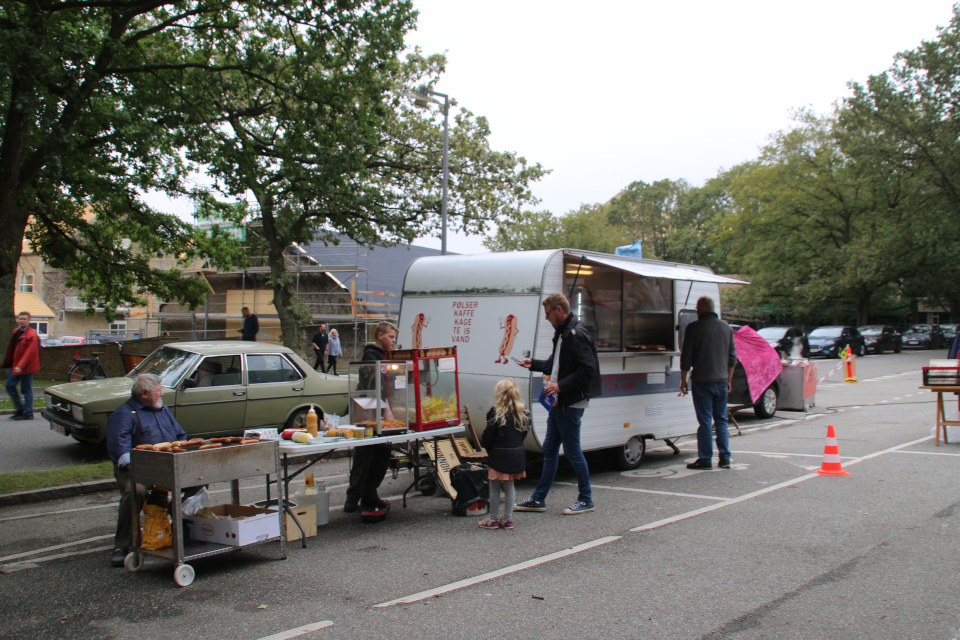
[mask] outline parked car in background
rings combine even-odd
[[[41,347],[46,347],[59,346],[63,345],[63,341],[59,338],[47,337],[43,337],[39,338]]]
[[[931,324],[914,324],[903,333],[903,348],[908,349],[939,349],[944,347],[946,343],[943,331],[939,325]]]
[[[958,328],[958,324],[939,324],[943,332],[946,346],[950,346],[954,339]]]
[[[885,351],[893,351],[900,354],[902,347],[902,335],[891,326],[887,325],[865,325],[857,328],[862,337],[863,336],[865,343],[865,352],[870,353],[882,354]]]
[[[809,358],[809,343],[805,334],[798,327],[788,326],[776,326],[759,329],[757,333],[762,337],[784,358],[788,358],[795,353],[797,358]]]
[[[106,424],[109,414],[130,398],[134,378],[142,372],[160,375],[165,402],[188,435],[201,437],[242,435],[244,429],[267,427],[304,427],[306,414],[312,405],[329,414],[346,415],[348,379],[317,372],[290,349],[267,343],[226,340],[218,341],[177,343],[159,347],[126,376],[61,384],[45,388],[46,407],[40,411],[54,431],[81,441],[97,443],[104,440]]]
[[[63,336],[61,339],[63,345],[73,345],[96,344],[100,344],[100,340],[93,338],[82,337],[76,336]]]
[[[864,340],[855,327],[849,326],[823,326],[815,329],[808,334],[808,339],[810,351],[810,356],[839,357],[842,350],[850,346],[853,354],[859,356],[864,354]]]

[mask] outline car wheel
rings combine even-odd
[[[758,400],[754,407],[754,412],[757,417],[763,419],[772,418],[776,411],[778,402],[778,397],[777,390],[772,386],[766,389]]]
[[[862,344],[858,344],[856,348],[853,352],[855,356],[860,357],[864,355],[864,345]]]
[[[901,353],[902,351],[902,342],[898,342],[895,344],[894,351],[896,353]]]
[[[306,416],[309,411],[309,407],[304,408],[301,408],[294,412],[288,419],[285,424],[286,429],[306,429]]]
[[[645,439],[640,436],[632,436],[622,447],[613,448],[614,460],[618,468],[622,470],[629,470],[636,469],[640,464],[645,451]]]

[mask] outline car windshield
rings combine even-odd
[[[930,333],[931,329],[930,325],[914,325],[908,329],[907,333]]]
[[[189,370],[200,356],[194,353],[165,346],[156,350],[127,375],[132,378],[143,373],[148,373],[160,376],[162,385],[168,387],[174,387],[184,373]]]
[[[844,327],[819,327],[809,334],[809,338],[829,338],[841,336]]]
[[[860,335],[878,335],[882,333],[883,327],[881,326],[864,326],[859,328]]]
[[[779,327],[769,327],[761,329],[757,332],[760,336],[766,339],[778,340],[784,337],[787,331],[787,328]]]

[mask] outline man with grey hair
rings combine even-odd
[[[698,319],[687,326],[681,351],[680,366],[681,374],[680,391],[685,396],[688,391],[688,375],[691,369],[690,380],[694,407],[699,425],[697,434],[698,448],[698,459],[686,466],[691,469],[712,470],[712,435],[715,426],[720,468],[729,468],[731,460],[729,446],[727,401],[736,365],[736,349],[731,327],[715,313],[714,301],[708,295],[697,299],[696,308]]]
[[[186,433],[162,401],[163,392],[160,378],[152,374],[140,374],[135,379],[131,393],[131,398],[110,415],[106,429],[106,442],[109,456],[114,463],[114,473],[121,493],[115,542],[115,550],[111,560],[111,566],[121,567],[128,552],[133,547],[131,500],[136,500],[138,509],[142,508],[147,488],[143,485],[131,486],[129,470],[130,451],[138,445],[177,441],[187,439]]]

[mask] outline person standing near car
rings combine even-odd
[[[569,301],[562,293],[553,293],[542,302],[545,316],[555,330],[552,355],[545,360],[524,359],[518,362],[520,366],[551,375],[544,389],[545,394],[557,397],[548,417],[546,436],[542,446],[544,458],[540,480],[531,497],[515,506],[514,511],[545,512],[545,497],[550,490],[558,468],[560,445],[564,450],[564,454],[573,467],[578,481],[578,499],[561,512],[565,515],[575,515],[594,511],[588,466],[580,444],[580,431],[583,414],[591,398],[600,396],[602,392],[598,358],[593,338],[570,310]]]
[[[35,330],[29,326],[31,316],[30,312],[22,311],[17,317],[17,327],[10,339],[2,367],[10,370],[6,383],[6,389],[14,405],[15,411],[14,420],[34,420],[34,397],[32,385],[34,373],[40,369],[39,352],[39,337]],[[20,391],[16,390],[19,383]]]
[[[320,324],[318,331],[312,336],[311,344],[315,354],[316,360],[314,366],[315,371],[319,368],[321,372],[326,373],[325,358],[328,342],[328,337],[325,324]]]
[[[111,561],[112,567],[122,567],[126,556],[133,544],[131,500],[136,500],[138,511],[142,508],[147,488],[143,485],[131,486],[129,470],[130,451],[139,445],[187,440],[186,433],[162,400],[163,392],[160,378],[152,374],[141,374],[136,377],[131,390],[131,398],[111,414],[106,424],[106,441],[108,455],[114,463],[114,474],[121,493],[115,539],[115,548]]]
[[[327,347],[327,372],[333,371],[333,375],[337,375],[337,360],[343,353],[337,329],[334,328],[330,330]]]
[[[687,326],[681,352],[680,366],[681,374],[680,390],[682,395],[688,394],[688,373],[690,380],[694,407],[699,425],[697,433],[698,449],[698,459],[686,466],[691,469],[712,469],[712,435],[715,426],[720,468],[729,468],[731,460],[729,445],[727,398],[731,389],[736,362],[736,348],[731,327],[719,318],[715,311],[714,302],[710,297],[702,296],[697,300],[696,307],[698,319]]]
[[[241,312],[243,317],[242,326],[238,331],[241,332],[241,340],[246,341],[256,341],[259,330],[259,324],[257,316],[251,313],[250,309],[244,305]]]

